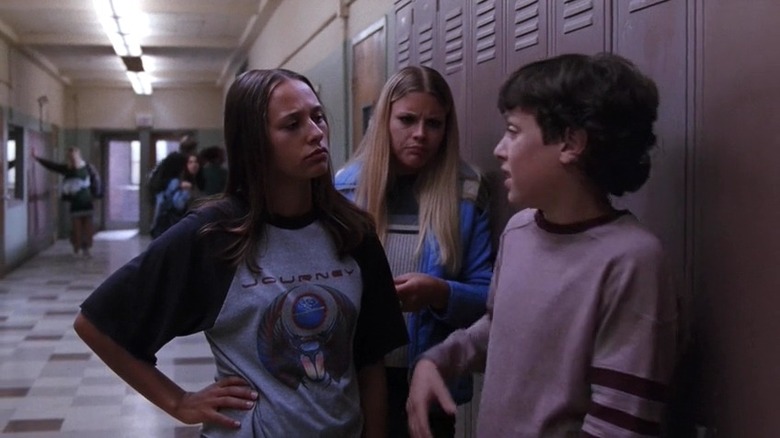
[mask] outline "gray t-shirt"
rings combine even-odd
[[[238,375],[248,380],[260,395],[255,408],[250,411],[239,410],[223,412],[242,423],[240,435],[223,429],[204,427],[204,435],[210,437],[276,437],[285,436],[360,437],[362,424],[357,382],[350,347],[361,298],[362,286],[359,267],[353,258],[338,259],[334,244],[318,221],[301,229],[293,230],[267,226],[266,242],[258,255],[263,272],[256,277],[243,265],[236,273],[222,308],[212,328],[205,332],[216,359],[218,379]]]
[[[245,266],[233,267],[219,256],[236,239],[220,232],[202,237],[199,231],[203,225],[218,219],[224,213],[208,208],[194,211],[152,242],[146,251],[115,272],[82,304],[82,313],[100,330],[138,358],[154,364],[156,352],[172,338],[204,331],[216,360],[216,379],[240,375],[259,393],[259,401],[248,411],[222,411],[242,423],[240,429],[224,429],[205,424],[202,436],[244,438],[289,436],[358,437],[363,431],[357,373],[363,366],[380,361],[389,351],[406,343],[407,337],[387,261],[376,234],[367,235],[363,242],[346,256],[338,257],[333,239],[316,216],[278,221],[266,226],[266,238],[257,253],[261,274],[253,275]]]

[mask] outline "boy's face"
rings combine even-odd
[[[493,151],[501,164],[501,169],[506,177],[504,184],[508,191],[508,200],[513,206],[521,208],[543,208],[544,203],[552,193],[557,172],[560,166],[560,148],[553,144],[544,144],[541,130],[534,115],[520,109],[514,109],[505,113],[506,128],[503,136]]]

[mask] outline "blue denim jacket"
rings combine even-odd
[[[479,195],[482,188],[478,176],[471,168],[464,164],[460,170],[461,191],[460,214],[460,232],[463,258],[459,274],[455,276],[448,275],[444,266],[439,263],[439,247],[433,235],[427,238],[421,253],[419,272],[444,279],[448,283],[450,290],[448,306],[444,311],[425,309],[412,314],[409,323],[409,362],[410,369],[421,353],[444,340],[452,331],[469,326],[485,314],[488,291],[492,273],[492,252],[489,219],[486,199]],[[360,173],[360,163],[353,163],[338,172],[335,178],[335,186],[344,195],[353,201]],[[456,403],[461,404],[469,401],[473,395],[472,379],[469,374],[450,384],[450,390]]]

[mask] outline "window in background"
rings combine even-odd
[[[10,125],[9,132],[6,148],[6,152],[8,161],[8,166],[6,180],[7,193],[10,198],[20,200],[24,199],[24,179],[17,169],[24,169],[24,137],[24,129],[19,126]]]
[[[141,179],[141,161],[140,157],[141,153],[141,145],[139,140],[133,140],[130,145],[131,149],[130,164],[131,169],[130,176],[130,184],[132,185],[139,186]]]

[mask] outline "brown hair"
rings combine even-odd
[[[514,72],[501,87],[498,106],[503,113],[518,108],[533,114],[542,131],[544,143],[560,140],[567,129],[583,129],[587,134],[587,144],[578,165],[584,174],[605,193],[620,195],[638,190],[648,179],[651,165],[649,153],[657,141],[653,129],[659,103],[658,91],[654,82],[637,69],[633,63],[619,55],[604,53],[595,55],[567,54],[531,63]]]
[[[298,73],[283,69],[267,70],[250,70],[238,77],[228,91],[225,104],[224,123],[225,144],[228,157],[228,178],[225,190],[225,199],[211,202],[224,211],[232,212],[230,200],[237,201],[245,207],[245,214],[206,225],[201,232],[205,233],[215,230],[223,230],[238,238],[228,249],[226,256],[233,264],[245,263],[252,272],[256,273],[260,271],[255,255],[263,234],[263,228],[272,215],[268,205],[269,194],[273,189],[266,178],[272,165],[268,127],[268,109],[272,93],[276,86],[286,81],[299,81],[304,83],[317,95],[310,81]],[[320,220],[335,242],[340,255],[344,255],[359,245],[367,233],[373,231],[373,224],[369,216],[360,210],[337,192],[333,185],[331,172],[311,180],[313,209],[318,212]]]

